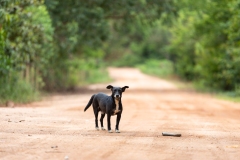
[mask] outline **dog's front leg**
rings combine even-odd
[[[121,113],[119,113],[117,114],[116,125],[115,132],[118,133],[120,133],[119,128],[119,124],[121,117]]]
[[[108,112],[107,116],[108,130],[109,133],[112,133],[111,126],[111,114],[109,113]]]
[[[101,113],[101,118],[100,119],[101,125],[101,129],[104,130],[105,130],[104,126],[103,125],[103,120],[105,116],[105,113]]]

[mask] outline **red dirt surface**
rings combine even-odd
[[[0,159],[18,160],[23,159],[67,159],[71,160],[84,159],[136,159],[140,160],[153,159],[197,159],[195,160],[212,159],[224,160],[231,159],[240,159],[240,104],[216,99],[208,95],[200,94],[193,91],[186,91],[178,89],[174,84],[161,79],[145,75],[136,69],[128,68],[109,68],[110,76],[115,80],[111,85],[123,86],[127,85],[131,87],[124,92],[122,100],[124,109],[120,123],[120,128],[121,133],[109,133],[106,131],[95,131],[94,116],[91,106],[86,112],[82,112],[93,93],[104,92],[110,95],[110,91],[106,89],[107,84],[103,84],[91,85],[85,90],[70,94],[59,94],[44,98],[42,101],[10,108],[0,108]],[[172,132],[181,133],[182,137],[170,137],[162,136],[162,132]],[[112,124],[112,129],[114,129],[116,120],[116,116],[111,118]],[[105,129],[107,122],[105,117],[104,121]]]

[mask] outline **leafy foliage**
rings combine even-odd
[[[109,0],[70,0],[66,1],[56,0],[0,0],[0,97],[4,97],[4,100],[11,99],[16,95],[14,91],[32,94],[40,89],[53,90],[63,90],[72,89],[81,84],[94,83],[98,81],[108,81],[109,79],[102,79],[101,73],[105,73],[105,64],[123,66],[137,66],[148,73],[161,75],[175,73],[184,79],[196,82],[202,86],[219,90],[232,92],[236,95],[240,95],[240,19],[240,0],[205,0],[199,1],[179,0],[124,0],[113,2]],[[162,65],[170,70],[161,70]]]
[[[173,61],[174,67],[174,72],[182,78],[191,81],[193,81],[203,88],[210,88],[215,90],[228,91],[239,94],[240,78],[239,64],[240,50],[240,32],[239,13],[240,0],[234,0],[230,1],[226,0],[218,0],[220,1],[209,0],[197,1],[185,0],[180,1],[174,0],[171,3],[171,14],[167,14],[164,11],[162,17],[156,22],[154,22],[152,28],[138,28],[138,23],[134,23],[134,27],[130,27],[130,33],[123,32],[113,35],[113,37],[109,43],[120,43],[117,45],[111,45],[106,50],[107,56],[120,59],[116,65],[129,66],[134,66],[139,63],[145,63],[149,65],[149,59],[156,59],[161,60],[165,59]],[[123,52],[123,56],[115,56],[120,54],[117,51]],[[132,37],[128,35],[136,35]]]
[[[200,76],[201,80],[205,85],[210,86],[217,89],[230,90],[234,90],[239,84],[239,67],[240,63],[238,63],[240,54],[239,45],[235,45],[240,42],[238,40],[234,42],[231,36],[233,33],[229,26],[233,25],[232,21],[238,13],[235,12],[229,8],[232,5],[237,4],[236,1],[228,2],[230,1],[223,0],[215,2],[213,1],[209,2],[208,6],[215,9],[205,11],[206,16],[202,20],[202,21],[196,24],[196,35],[201,37],[198,48],[196,49],[197,57],[197,62],[198,72]],[[238,33],[239,28],[234,30],[234,35],[236,30]]]
[[[50,71],[44,79],[47,90],[62,89],[68,89],[68,80],[65,75],[69,75],[71,78],[71,65],[75,65],[72,60],[75,58],[79,59],[80,58],[85,59],[85,63],[91,63],[92,59],[96,62],[102,61],[106,57],[108,57],[108,53],[98,51],[105,48],[104,44],[107,45],[106,41],[114,31],[129,34],[132,28],[136,26],[135,24],[149,25],[151,23],[159,17],[163,10],[168,11],[172,9],[167,4],[171,2],[164,0],[163,1],[149,0],[145,1],[141,0],[134,1],[128,0],[117,1],[113,3],[109,0],[96,0],[92,1],[78,0],[79,1],[73,0],[64,1],[58,0],[46,0],[45,3],[51,16],[55,30],[54,37],[58,54],[55,55],[52,59],[51,68],[55,69]],[[78,63],[82,66],[78,68],[83,68],[87,65],[83,63]],[[89,74],[95,71],[90,69],[88,72]],[[119,54],[120,57],[123,54]]]
[[[173,38],[170,45],[170,52],[176,56],[175,65],[177,73],[184,78],[198,82],[202,86],[208,87],[219,90],[232,91],[239,92],[239,72],[239,62],[240,52],[239,48],[240,42],[239,35],[240,37],[239,18],[239,7],[240,1],[238,0],[229,1],[225,0],[216,1],[212,0],[198,2],[198,4],[194,4],[190,1],[186,0],[176,6],[180,6],[176,20],[177,21],[183,21],[176,24],[171,27]]]
[[[198,75],[196,75],[194,67],[196,63],[195,44],[197,41],[197,39],[195,35],[194,23],[196,22],[198,18],[195,11],[182,11],[182,10],[178,12],[178,16],[177,20],[173,23],[174,28],[173,26],[170,30],[172,36],[170,40],[170,44],[168,48],[167,48],[170,53],[169,54],[173,55],[172,58],[175,64],[175,71],[181,78],[189,80],[193,80]]]
[[[18,0],[14,1],[2,0],[0,3],[1,7],[0,36],[1,47],[0,56],[0,73],[1,79],[0,83],[1,87],[0,89],[1,97],[7,100],[13,98],[14,90],[22,91],[27,94],[31,95],[33,93],[30,90],[36,90],[43,85],[42,77],[46,69],[47,70],[46,66],[49,62],[50,57],[53,55],[53,47],[52,43],[53,29],[51,25],[51,20],[46,9],[42,1],[38,1],[26,0],[22,1]],[[26,91],[29,87],[29,92]],[[25,86],[30,86],[26,88]],[[18,85],[23,84],[25,85]]]
[[[155,76],[163,77],[167,77],[173,74],[173,63],[171,61],[167,60],[162,60],[151,59],[147,60],[144,64],[138,65],[137,66],[142,72]]]

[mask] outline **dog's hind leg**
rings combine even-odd
[[[115,132],[118,133],[120,133],[119,128],[119,124],[121,117],[121,113],[119,113],[117,114],[116,125]]]
[[[95,117],[95,124],[96,126],[95,125],[96,130],[99,130],[98,123],[98,111],[94,111]]]
[[[103,120],[105,116],[105,113],[101,113],[100,124],[101,122],[101,129],[104,130],[105,130],[105,129],[103,125]]]
[[[98,111],[99,113],[98,107],[94,102],[93,105],[93,109],[95,117],[95,126],[96,130],[99,130],[98,123]]]

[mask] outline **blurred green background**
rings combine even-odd
[[[217,92],[222,92],[234,97],[240,97],[240,0],[203,0],[199,1],[185,0],[123,0],[117,1],[105,0],[0,0],[0,103],[4,103],[9,100],[20,102],[28,102],[36,99],[43,90],[47,92],[73,90],[77,87],[93,83],[110,81],[109,76],[101,76],[107,74],[106,67],[111,66],[126,67],[137,67],[146,73],[162,77],[177,77],[182,80],[193,82],[198,89]]]

